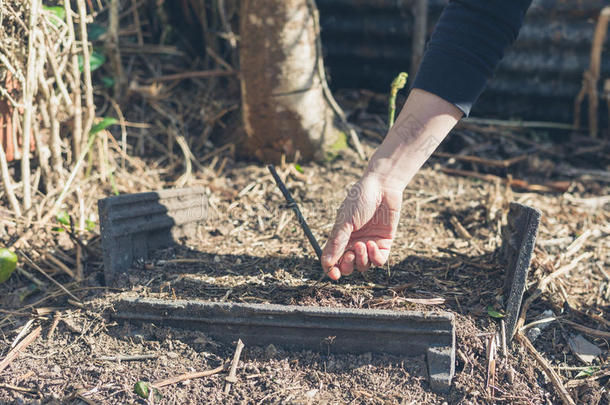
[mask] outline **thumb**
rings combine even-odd
[[[330,236],[322,252],[321,263],[325,273],[328,273],[331,268],[338,262],[345,250],[351,235],[353,227],[349,222],[338,222],[334,226]]]

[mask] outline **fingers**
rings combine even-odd
[[[376,266],[381,266],[385,264],[387,257],[384,257],[378,245],[374,241],[368,241],[366,244],[367,253],[371,263]]]
[[[351,250],[346,251],[337,263],[332,265],[327,273],[332,280],[337,280],[342,276],[347,276],[353,273],[355,267],[360,273],[365,271],[372,266],[383,266],[387,260],[389,252],[389,248],[385,248],[386,243],[381,243],[381,247],[374,241],[369,241],[364,242],[360,241],[354,244]]]
[[[338,276],[336,278],[330,277],[335,280],[340,277],[340,271],[337,265],[346,248],[352,231],[352,226],[348,223],[337,223],[333,229],[329,238],[322,252],[321,263],[324,270],[330,276],[331,271]]]
[[[337,281],[341,276],[341,273],[339,268],[337,266],[333,266],[328,272],[326,272],[330,279]]]
[[[345,276],[349,275],[353,272],[354,268],[355,255],[353,251],[347,251],[343,256],[339,267],[341,275]]]
[[[358,271],[363,272],[367,270],[370,266],[366,244],[362,242],[357,242],[354,244],[355,260],[356,267]]]

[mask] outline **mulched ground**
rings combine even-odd
[[[82,305],[71,300],[50,284],[46,292],[31,292],[31,282],[20,275],[0,286],[0,359],[5,356],[23,325],[33,319],[29,331],[42,325],[42,333],[10,366],[0,372],[0,402],[32,403],[145,403],[132,390],[137,381],[154,381],[189,372],[212,369],[233,357],[234,346],[218,343],[198,332],[147,325],[139,326],[112,320],[112,306],[123,294],[153,297],[391,309],[446,310],[457,314],[457,366],[452,392],[442,396],[429,390],[424,359],[391,357],[376,354],[348,355],[308,352],[290,353],[274,347],[245,347],[237,373],[238,382],[224,395],[225,372],[164,387],[154,403],[529,403],[560,403],[556,390],[531,355],[515,342],[505,358],[498,349],[493,384],[488,385],[486,346],[500,323],[488,314],[488,306],[502,312],[504,272],[499,260],[500,230],[510,201],[518,201],[538,208],[544,213],[528,285],[533,289],[541,278],[571,263],[574,268],[550,284],[548,290],[528,308],[526,324],[535,319],[544,311],[607,334],[610,329],[610,282],[606,268],[610,262],[608,182],[578,178],[565,193],[516,192],[502,183],[444,175],[439,169],[455,162],[437,159],[422,170],[405,191],[402,218],[389,266],[344,278],[337,283],[324,281],[311,288],[321,275],[312,251],[265,168],[254,164],[229,163],[220,174],[210,170],[195,174],[189,185],[203,185],[209,189],[210,218],[199,230],[200,237],[181,246],[161,250],[134,267],[115,290],[102,288],[101,258],[94,254],[89,257],[82,286],[74,285],[65,274],[54,275],[82,301]],[[281,166],[280,171],[320,242],[324,242],[347,186],[357,180],[365,165],[347,152],[328,165]],[[567,344],[567,337],[582,332],[565,323],[552,322],[534,343],[579,403],[608,403],[608,340],[582,333],[603,352],[591,367],[576,358]],[[535,155],[522,162],[518,172],[533,183],[556,178],[540,175],[544,160]],[[72,255],[65,233],[53,235],[44,241]],[[109,360],[112,356],[150,354],[151,358],[133,361]],[[452,216],[467,229],[470,239],[457,230]],[[97,237],[90,237],[92,250],[99,249]],[[60,320],[49,337],[54,318]]]

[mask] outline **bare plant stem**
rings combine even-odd
[[[21,171],[23,187],[23,204],[25,210],[29,210],[32,204],[31,193],[31,185],[30,160],[29,156],[30,146],[30,139],[32,134],[33,98],[37,81],[36,76],[37,52],[34,45],[36,28],[40,1],[36,0],[31,0],[30,5],[29,35],[28,42],[27,78],[25,84],[23,93],[24,103],[24,110],[22,138],[23,136],[22,148]]]
[[[83,63],[83,70],[85,90],[86,113],[83,128],[83,135],[88,134],[92,126],[95,115],[95,107],[93,97],[93,89],[91,76],[90,59],[89,46],[86,23],[87,13],[85,2],[84,0],[77,0],[80,32],[80,37],[82,45]]]
[[[118,33],[119,27],[119,0],[111,0],[109,7],[109,21],[108,36],[105,44],[107,53],[109,56],[111,66],[114,76],[113,97],[118,100],[122,98],[123,78],[124,78],[121,60],[121,56],[119,46],[119,37]]]
[[[72,154],[75,157],[80,155],[83,134],[82,127],[83,126],[82,119],[81,89],[80,86],[80,72],[78,68],[78,59],[76,47],[76,41],[72,16],[72,10],[70,4],[70,0],[64,0],[64,6],[66,17],[66,21],[68,29],[68,35],[70,42],[71,65],[72,81],[71,85],[74,103],[73,119]]]
[[[8,167],[6,155],[3,147],[1,142],[0,144],[0,173],[2,178],[2,182],[10,204],[12,209],[14,213],[17,217],[21,216],[21,209],[18,201],[15,195],[11,180],[11,178]]]

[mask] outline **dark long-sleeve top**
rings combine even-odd
[[[430,39],[414,82],[413,87],[430,92],[453,104],[468,116],[473,105],[482,92],[504,54],[505,49],[514,42],[521,27],[525,13],[533,0],[453,0],[445,7]]]

